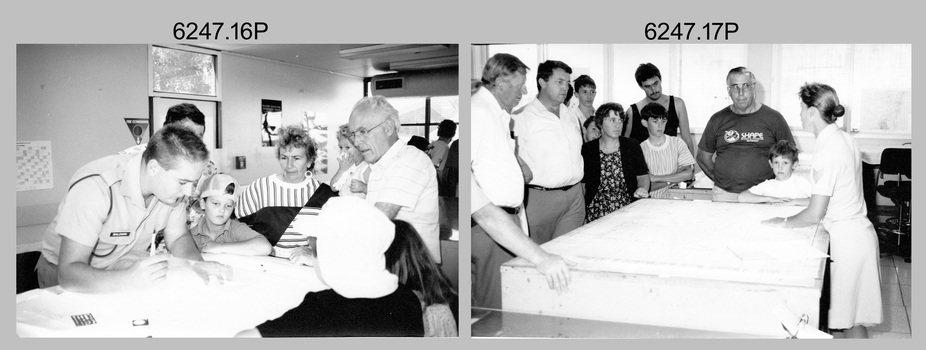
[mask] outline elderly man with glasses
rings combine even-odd
[[[397,110],[382,96],[369,96],[362,99],[356,103],[349,117],[349,139],[358,150],[365,161],[372,165],[367,188],[367,200],[386,214],[390,220],[402,220],[410,223],[418,232],[435,262],[440,262],[438,186],[435,168],[427,155],[418,149],[399,141],[398,132],[401,125]]]
[[[780,113],[756,100],[756,78],[746,67],[736,67],[728,73],[726,80],[728,94],[733,102],[730,106],[715,113],[708,122],[700,141],[697,162],[706,175],[714,182],[713,193],[713,201],[736,201],[738,193],[775,176],[767,163],[769,150],[777,141],[784,140],[794,141],[788,124]]]

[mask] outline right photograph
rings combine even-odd
[[[519,338],[911,338],[911,256],[912,44],[535,44],[472,44],[471,138],[472,296],[472,336]]]

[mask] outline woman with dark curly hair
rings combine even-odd
[[[800,114],[804,130],[812,132],[816,137],[812,170],[812,193],[809,206],[797,214],[786,218],[778,217],[764,220],[763,224],[779,227],[803,227],[821,223],[830,235],[830,278],[831,286],[828,324],[831,329],[846,329],[846,338],[868,338],[867,326],[882,323],[882,307],[879,264],[879,247],[876,233],[868,217],[862,190],[862,168],[860,151],[853,137],[834,124],[837,119],[845,114],[845,109],[840,103],[835,90],[827,84],[812,83],[802,86],[799,92],[801,110]]]

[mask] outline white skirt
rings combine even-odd
[[[824,226],[830,235],[830,253],[832,261],[830,268],[830,294],[829,329],[846,329],[859,325],[870,326],[882,323],[882,304],[880,283],[879,247],[876,233],[870,221],[865,217],[853,219],[824,222]]]

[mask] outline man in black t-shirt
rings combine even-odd
[[[706,126],[700,141],[697,162],[706,175],[714,182],[713,201],[737,201],[738,193],[775,176],[767,165],[768,150],[778,141],[783,140],[795,141],[787,123],[781,114],[773,109],[755,100],[756,82],[754,75],[744,67],[737,67],[730,71],[726,79],[728,93],[734,103],[712,115]]]

